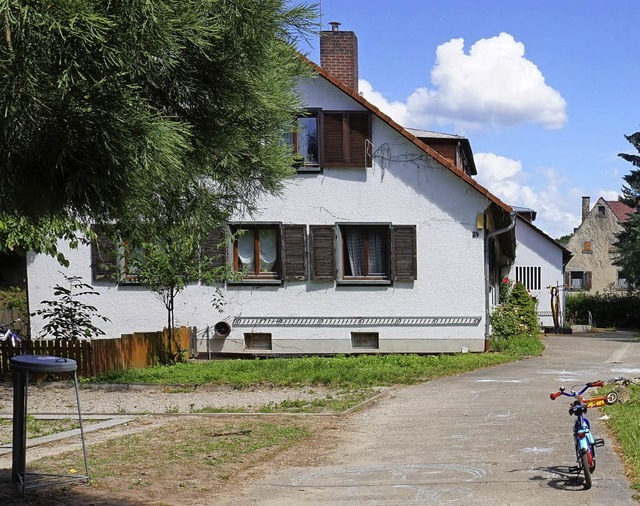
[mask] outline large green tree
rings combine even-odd
[[[628,216],[627,221],[622,223],[622,230],[617,237],[617,253],[615,263],[622,268],[622,273],[632,287],[640,287],[640,212],[640,167],[640,131],[625,137],[631,143],[638,153],[632,154],[620,153],[619,156],[637,168],[632,170],[623,178],[625,182],[622,189],[622,196],[618,199],[632,208],[636,211]]]
[[[128,234],[153,223],[169,202],[187,211],[195,198],[200,199],[204,221],[219,221],[234,209],[253,209],[258,194],[278,191],[291,166],[292,154],[282,140],[301,104],[294,88],[308,69],[296,52],[297,41],[314,29],[315,6],[292,5],[284,0],[61,0],[50,1],[0,0],[0,221],[23,219],[41,233],[53,219],[83,222],[115,222]]]

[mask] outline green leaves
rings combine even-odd
[[[106,333],[92,323],[96,318],[106,322],[111,320],[97,313],[97,308],[80,300],[92,295],[98,295],[90,285],[82,283],[79,277],[64,276],[69,284],[68,288],[57,284],[54,288],[55,300],[40,302],[46,308],[35,311],[32,315],[41,316],[45,322],[40,333],[39,337],[51,337],[64,340],[76,340],[81,338],[90,339]]]
[[[637,212],[640,207],[640,169],[633,169],[623,178],[626,183],[623,187],[620,201],[635,209],[636,213],[630,214],[626,222],[621,223],[622,230],[617,236],[616,252],[614,263],[622,268],[622,274],[627,280],[631,288],[640,286],[640,216]],[[625,137],[632,144],[639,154],[619,154],[620,157],[631,163],[636,167],[640,167],[640,131]]]
[[[33,217],[74,216],[100,222],[154,220],[158,202],[171,191],[189,191],[206,180],[216,182],[207,190],[218,199],[212,213],[229,212],[239,206],[251,209],[259,193],[278,191],[290,167],[291,155],[279,137],[301,105],[294,89],[300,78],[310,72],[294,51],[294,44],[314,29],[315,7],[289,6],[282,0],[195,0],[186,6],[181,0],[120,0],[33,2],[0,0],[0,18],[4,35],[0,40],[0,211]]]

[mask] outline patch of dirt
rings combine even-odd
[[[0,503],[43,506],[62,505],[78,506],[95,505],[178,505],[233,504],[234,491],[277,468],[321,465],[340,441],[349,420],[336,417],[274,415],[266,417],[232,416],[157,416],[139,417],[129,424],[98,432],[87,437],[91,485],[79,484],[57,489],[39,489],[22,498],[10,484],[10,470],[0,471]],[[41,448],[28,450],[26,455],[45,458],[27,466],[29,471],[67,473],[72,469],[84,469],[79,443],[74,450],[67,442]],[[222,441],[225,448],[233,448],[232,457],[227,456],[216,444]]]

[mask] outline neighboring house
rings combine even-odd
[[[627,287],[626,280],[620,275],[621,268],[614,265],[616,246],[616,236],[622,229],[620,224],[626,221],[633,209],[619,201],[609,201],[599,198],[594,207],[590,210],[590,197],[584,196],[582,200],[582,222],[569,240],[566,247],[572,252],[573,257],[566,266],[565,283],[568,287],[569,292],[585,292],[594,293],[609,290],[624,292]]]
[[[447,157],[390,119],[357,93],[357,40],[354,33],[336,30],[321,33],[321,67],[313,66],[318,78],[303,81],[299,91],[308,108],[291,140],[298,155],[298,175],[288,182],[280,196],[264,195],[254,216],[235,215],[225,232],[246,231],[235,243],[228,239],[222,256],[235,270],[245,272],[243,280],[218,286],[226,302],[220,315],[211,307],[215,288],[194,283],[175,299],[176,324],[198,327],[200,353],[264,355],[359,353],[434,353],[485,350],[490,331],[488,316],[496,303],[500,280],[508,274],[515,257],[515,212],[469,176],[475,172],[472,156],[465,161],[469,141],[453,136],[444,140],[460,147]],[[71,264],[65,273],[81,276],[101,294],[90,301],[112,322],[102,326],[108,335],[159,329],[167,319],[162,305],[148,290],[130,283],[114,283],[101,276],[100,268],[107,259],[125,266],[127,261],[112,246],[102,242],[65,253]],[[29,294],[32,311],[38,308],[40,301],[51,298],[51,288],[62,280],[61,268],[51,257],[29,254]],[[224,237],[224,230],[212,235],[209,246]],[[207,339],[203,336],[205,327],[211,329]],[[34,319],[34,330],[42,324]]]
[[[564,322],[564,267],[571,258],[571,252],[531,223],[535,218],[536,214],[534,210],[514,207],[518,214],[518,218],[515,231],[517,245],[515,262],[512,266],[508,276],[511,281],[521,282],[538,302],[537,309],[538,318],[541,326],[546,327],[555,327],[552,310],[556,310],[558,326],[562,327]],[[552,294],[554,298],[554,304],[552,309]]]

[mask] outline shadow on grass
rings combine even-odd
[[[5,505],[51,506],[131,506],[138,505],[139,501],[133,502],[119,498],[106,496],[95,490],[90,489],[88,485],[79,483],[78,484],[54,485],[33,490],[23,495],[17,486],[11,482],[11,469],[0,469],[0,504]]]

